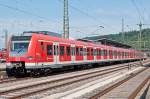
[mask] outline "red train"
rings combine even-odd
[[[100,44],[96,44],[89,42],[85,42],[73,40],[64,39],[57,37],[50,36],[42,33],[34,33],[30,36],[23,35],[21,36],[12,36],[9,42],[8,47],[8,56],[6,68],[7,73],[9,76],[18,75],[31,74],[35,74],[51,72],[52,69],[62,68],[67,67],[88,66],[89,64],[95,66],[93,65],[103,63],[105,62],[109,62],[124,61],[133,60],[131,61],[142,59],[144,58],[144,53],[142,52],[131,49],[127,49],[109,46],[102,45]]]
[[[0,49],[0,61],[1,63],[6,62],[6,49],[2,49],[1,51]]]

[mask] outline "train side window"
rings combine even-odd
[[[102,48],[100,51],[100,55],[103,56],[104,56],[104,52]]]
[[[73,47],[73,55],[75,55],[75,47]]]
[[[52,55],[52,45],[47,45],[47,55]]]
[[[104,56],[108,55],[107,54],[107,50],[104,50]]]
[[[112,49],[112,56],[114,56],[114,51]]]
[[[67,55],[70,56],[70,47],[67,47]]]
[[[95,50],[97,51],[97,56],[99,56],[99,49]]]
[[[60,55],[63,56],[64,54],[64,46],[60,46]]]
[[[124,52],[122,52],[122,56],[124,57]]]
[[[106,52],[107,54],[105,55],[110,55],[110,50],[106,50]]]
[[[91,49],[87,48],[87,56],[91,55],[90,54],[90,50]]]
[[[80,48],[76,47],[76,54],[78,57],[79,53],[79,49]]]
[[[86,49],[87,48],[84,48],[83,51],[84,56],[86,56],[86,52],[87,54]]]
[[[53,48],[54,46],[54,55],[56,55],[56,46],[54,44]]]
[[[117,51],[114,51],[115,55],[116,57],[117,55]]]
[[[99,57],[101,54],[101,49],[99,49]]]
[[[107,56],[108,55],[108,51],[106,49],[105,51],[105,55]]]
[[[94,56],[98,55],[97,54],[97,50],[95,48],[94,50]]]
[[[74,48],[72,46],[71,48],[72,52],[71,50],[71,55],[74,56]]]
[[[93,57],[93,49],[91,49],[91,54]]]
[[[84,55],[83,54],[83,48],[80,48],[80,56]]]

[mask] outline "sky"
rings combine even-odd
[[[124,30],[126,31],[137,30],[140,28],[135,24],[137,24],[141,21],[144,24],[150,24],[150,11],[149,13],[150,5],[150,0],[68,0],[69,2],[69,17],[70,33],[70,37],[73,38],[80,38],[88,36],[100,35],[113,34],[121,32],[122,22],[122,17],[124,20]],[[3,42],[0,46],[0,48],[4,46],[4,31],[7,30],[9,35],[15,34],[17,35],[23,32],[24,31],[50,31],[60,33],[64,32],[63,31],[63,0],[0,0],[0,40]],[[143,28],[149,28],[150,26],[148,25],[144,25]]]

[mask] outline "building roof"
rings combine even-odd
[[[27,35],[28,36],[34,34],[32,33],[41,34],[48,35],[61,38],[63,36],[61,34],[53,32],[47,31],[25,31],[24,30],[23,35]]]
[[[101,38],[106,36],[97,36],[94,40],[94,37],[88,37],[81,39],[79,39],[77,40],[89,42],[102,43],[100,44],[111,46],[125,48],[132,48],[132,46],[125,44],[112,40],[105,38]],[[100,38],[99,39],[99,37],[100,37]]]

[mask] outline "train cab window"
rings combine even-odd
[[[64,46],[60,46],[60,55],[63,56],[64,54]]]
[[[52,55],[52,45],[47,45],[47,55]]]
[[[70,47],[67,47],[67,55],[70,56]]]
[[[76,54],[78,57],[79,53],[79,49],[80,48],[76,47]]]

